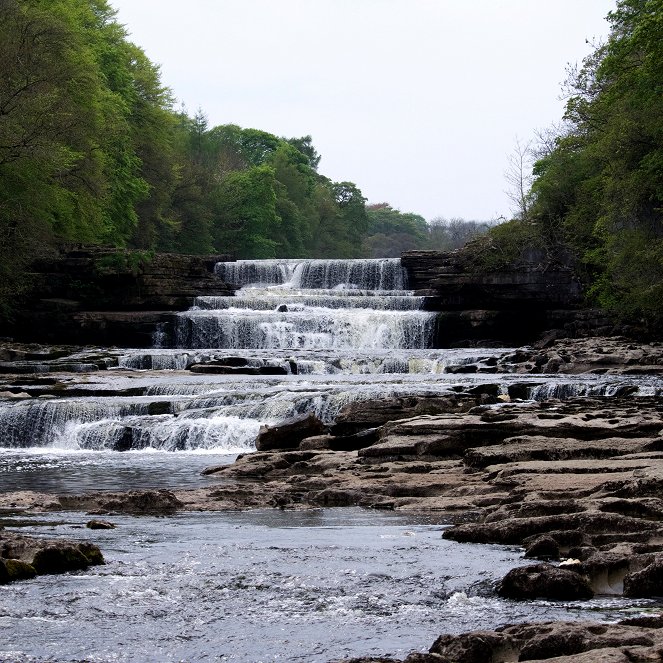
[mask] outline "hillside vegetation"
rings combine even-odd
[[[534,245],[547,250],[551,261],[570,254],[575,257],[577,270],[587,283],[590,300],[628,320],[644,322],[657,330],[663,326],[663,0],[618,0],[616,11],[609,13],[610,35],[584,61],[581,67],[571,71],[567,85],[568,98],[564,120],[556,134],[538,146],[531,187],[524,197],[518,218],[493,230],[478,247],[488,263],[503,255],[512,260],[520,249]]]

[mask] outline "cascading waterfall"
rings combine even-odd
[[[385,291],[402,290],[406,287],[406,278],[399,259],[347,260],[295,260],[243,260],[217,263],[215,271],[223,280],[237,287],[252,285],[269,285],[297,289],[359,289]]]
[[[660,393],[660,385],[635,384],[604,376],[578,379],[552,378],[541,383],[541,377],[452,374],[447,369],[490,359],[505,350],[441,350],[432,348],[436,313],[423,311],[424,299],[406,290],[406,280],[398,259],[376,260],[279,260],[218,263],[215,270],[223,279],[239,288],[235,297],[198,297],[190,310],[177,315],[175,349],[163,349],[168,341],[161,327],[152,350],[116,351],[116,370],[108,358],[91,362],[89,353],[76,355],[57,365],[108,367],[91,380],[96,395],[85,396],[85,382],[77,383],[79,394],[69,397],[0,402],[0,446],[21,449],[36,447],[94,450],[135,450],[158,449],[168,451],[215,450],[226,454],[251,450],[260,425],[275,423],[299,414],[313,413],[330,423],[345,404],[358,400],[414,395],[434,396],[476,384],[497,381],[503,393],[508,393],[509,380],[532,381],[524,392],[529,398],[562,397],[579,394]],[[192,371],[199,364],[224,367],[207,375]],[[57,371],[56,365],[37,361],[43,373]]]
[[[222,278],[241,288],[236,297],[203,297],[196,300],[193,310],[179,314],[176,327],[176,347],[195,348],[325,350],[376,349],[425,349],[432,346],[435,314],[420,311],[423,299],[403,290],[406,280],[399,259],[376,259],[372,260],[324,260],[244,261],[217,264],[216,271]]]

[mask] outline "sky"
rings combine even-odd
[[[322,159],[318,171],[335,181],[355,181],[370,203],[385,202],[404,212],[415,212],[430,220],[437,217],[484,220],[508,217],[512,208],[504,175],[517,140],[524,142],[563,117],[562,87],[568,66],[580,62],[609,31],[605,16],[615,8],[615,0],[186,0],[110,0],[132,41],[143,48],[150,59],[161,67],[162,80],[191,115],[201,107],[212,126],[231,123],[287,137],[310,135]]]

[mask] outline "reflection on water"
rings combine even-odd
[[[260,511],[243,513],[183,514],[169,519],[113,517],[117,530],[84,532],[103,549],[108,565],[65,576],[47,576],[5,587],[0,599],[0,661],[225,661],[252,663],[259,661],[323,661],[361,655],[403,657],[412,650],[425,651],[440,633],[492,627],[505,623],[537,619],[617,619],[625,613],[640,612],[653,602],[610,598],[575,604],[522,603],[499,600],[490,590],[495,580],[522,561],[520,550],[460,544],[441,539],[441,526],[396,515],[352,509],[332,509],[301,512]],[[54,525],[37,529],[49,535],[78,536],[87,516],[66,514],[69,525],[54,524],[63,514],[44,517]]]
[[[25,450],[14,449],[0,450],[0,491],[26,490],[59,494],[77,494],[98,490],[121,491],[141,489],[161,489],[195,488],[213,485],[215,480],[200,474],[203,469],[210,466],[232,463],[237,455],[196,452],[181,453],[152,451],[124,452],[68,451],[44,448],[34,448]]]

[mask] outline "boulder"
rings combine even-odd
[[[560,549],[558,542],[552,537],[548,535],[543,535],[534,539],[527,547],[525,553],[525,558],[548,559],[559,559]]]
[[[87,522],[86,525],[87,528],[96,530],[101,529],[113,529],[117,526],[107,521],[94,519]]]
[[[640,571],[628,574],[624,578],[624,595],[630,597],[646,598],[663,596],[663,558],[658,558]]]
[[[92,565],[103,564],[104,560],[100,550],[97,546],[88,542],[80,542],[62,539],[42,539],[4,531],[0,535],[0,557],[9,580],[30,578],[33,570],[37,575],[50,574],[56,574],[85,569]],[[4,575],[0,570],[0,576]]]
[[[594,594],[589,584],[585,578],[576,572],[546,564],[538,564],[512,569],[503,579],[497,589],[498,595],[512,599],[530,599],[541,598],[551,600],[584,600],[592,598]]]
[[[0,559],[0,564],[3,564],[8,574],[9,582],[32,579],[38,574],[34,566],[20,560],[14,559]]]
[[[325,427],[318,417],[312,414],[294,417],[275,426],[262,426],[256,439],[256,450],[261,451],[268,451],[298,448],[302,440],[311,437],[321,435],[325,432]]]
[[[491,631],[477,631],[469,634],[453,635],[443,635],[438,637],[430,649],[430,653],[442,657],[442,661],[452,661],[456,663],[487,663],[508,660],[517,660],[517,653],[512,640],[508,635]]]

